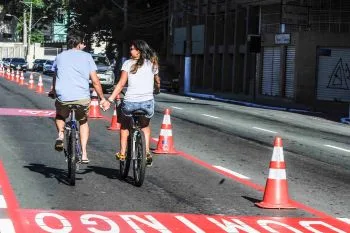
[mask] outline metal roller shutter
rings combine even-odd
[[[280,85],[281,81],[280,72],[280,47],[264,47],[263,67],[262,88],[262,95],[276,96],[280,96]]]
[[[318,57],[317,87],[317,99],[320,100],[338,101],[345,102],[350,102],[350,48],[319,48],[318,51],[319,56]]]
[[[295,61],[295,46],[290,46],[287,48],[286,59],[286,75],[285,92],[285,96],[288,98],[294,98],[294,87]]]

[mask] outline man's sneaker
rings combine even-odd
[[[62,151],[64,146],[63,141],[63,139],[59,138],[57,138],[55,142],[55,150],[61,152]]]
[[[150,152],[146,152],[146,163],[147,167],[151,167],[153,163],[153,159],[151,153]]]

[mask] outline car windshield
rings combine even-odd
[[[108,66],[110,65],[108,59],[106,57],[100,56],[93,56],[93,60],[94,60],[97,66]]]
[[[37,59],[39,60],[35,60],[34,63],[38,64],[43,63],[45,63],[46,60],[44,59]]]
[[[24,64],[25,60],[22,58],[14,58],[13,57],[12,62],[23,62]]]

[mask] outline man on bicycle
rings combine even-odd
[[[58,152],[63,150],[65,119],[68,118],[70,112],[69,105],[78,105],[78,109],[76,111],[76,118],[79,123],[80,136],[82,151],[82,163],[88,163],[89,161],[87,154],[87,144],[89,135],[88,114],[90,103],[90,97],[89,78],[91,78],[92,84],[100,99],[100,104],[103,109],[108,109],[111,105],[104,97],[101,85],[98,77],[96,73],[97,67],[91,55],[91,54],[82,51],[85,47],[82,34],[79,32],[70,32],[67,39],[67,44],[68,50],[64,51],[57,56],[53,65],[52,69],[55,73],[53,80],[53,90],[50,94],[56,97],[55,105],[56,109],[56,115],[55,122],[58,133],[58,136],[55,143],[55,148]]]

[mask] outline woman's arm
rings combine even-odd
[[[157,91],[158,93],[160,89],[160,78],[158,74],[155,74],[154,77],[155,87]]]
[[[108,99],[109,102],[113,102],[117,96],[121,92],[125,85],[127,81],[128,77],[128,73],[126,71],[122,71],[120,77],[120,78],[110,97]]]

